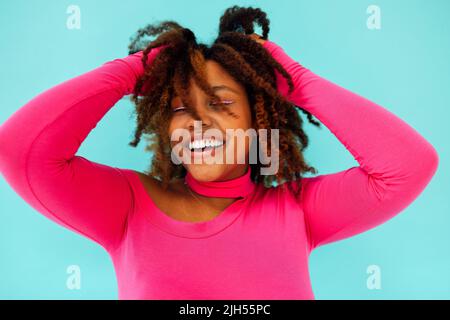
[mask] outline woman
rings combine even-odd
[[[7,182],[28,203],[50,219],[100,244],[110,255],[115,267],[120,299],[314,299],[309,277],[308,258],[312,250],[322,245],[350,237],[379,225],[404,210],[425,188],[437,169],[438,156],[434,147],[409,125],[382,107],[315,74],[288,56],[282,48],[268,39],[269,21],[260,9],[232,7],[226,10],[220,21],[219,36],[211,47],[197,44],[192,32],[171,21],[140,30],[127,57],[110,61],[91,71],[62,83],[37,96],[12,115],[0,128],[0,169]],[[262,175],[263,162],[249,163],[251,140],[245,141],[245,164],[234,161],[221,164],[173,163],[171,156],[176,143],[171,138],[178,128],[189,132],[190,144],[183,145],[190,150],[206,146],[195,143],[194,128],[198,119],[202,127],[224,133],[228,129],[279,129],[278,171],[270,175]],[[90,132],[120,98],[133,93],[137,114],[137,129],[132,146],[137,145],[143,133],[153,134],[154,141],[148,148],[156,152],[149,174],[100,164],[75,154]],[[311,116],[318,118],[353,155],[360,165],[339,172],[311,177],[302,177],[303,172],[317,172],[305,163],[301,152],[308,144],[297,109],[304,112],[312,124],[319,125]],[[138,50],[141,36],[159,34],[158,38]],[[224,139],[221,151],[231,152],[231,140]],[[262,26],[262,37],[254,33],[253,22]],[[205,151],[192,151],[208,157]]]

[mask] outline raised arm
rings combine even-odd
[[[436,171],[438,164],[438,154],[432,145],[414,129],[391,112],[371,101],[315,74],[288,56],[284,50],[272,41],[265,41],[264,46],[271,54],[289,73],[293,80],[295,90],[288,96],[288,88],[286,80],[276,71],[278,90],[290,101],[311,113],[329,129],[353,156],[360,165],[335,173],[303,178],[303,183],[300,203],[303,209],[311,250],[321,245],[353,236],[376,226],[393,217],[407,207],[425,188]]]
[[[143,73],[142,58],[142,51],[123,58],[109,61],[97,68],[53,87],[35,97],[19,109],[4,123],[0,126],[0,171],[12,188],[32,207],[53,221],[98,243],[108,250],[112,250],[119,244],[126,225],[127,216],[133,201],[131,190],[126,180],[119,169],[91,161],[83,157],[75,155],[81,144],[104,115],[125,95],[132,93],[138,76]],[[163,47],[159,47],[151,51],[149,58],[150,63]]]

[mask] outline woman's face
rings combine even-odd
[[[210,99],[197,85],[192,78],[190,82],[189,96],[202,122],[196,121],[186,110],[179,96],[174,96],[171,101],[172,115],[169,125],[169,134],[172,138],[175,130],[182,129],[185,135],[182,141],[179,134],[175,140],[171,142],[172,148],[179,143],[187,143],[180,156],[186,151],[186,159],[190,159],[189,164],[183,161],[183,165],[192,175],[196,179],[200,181],[221,181],[239,177],[247,171],[249,146],[252,140],[248,135],[241,135],[240,139],[235,133],[238,128],[244,132],[253,127],[251,112],[247,95],[244,87],[233,79],[229,73],[215,61],[206,60],[206,74],[208,82],[220,100],[235,116],[231,115],[217,107],[217,102]],[[200,140],[209,140],[216,139],[219,145],[223,141],[223,146],[213,147],[203,151],[196,151],[191,149],[191,153],[189,154],[189,141]],[[212,163],[212,159],[222,159],[217,163]],[[194,132],[202,131],[200,135],[194,135]],[[197,143],[193,142],[190,146],[195,147]],[[242,153],[237,153],[240,148]]]

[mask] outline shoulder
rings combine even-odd
[[[301,201],[302,196],[305,182],[306,184],[306,178],[302,177],[301,179],[295,180],[286,181],[274,187],[270,188],[272,193],[278,197],[286,200],[289,199],[297,202]]]
[[[155,178],[149,175],[139,171],[133,170],[132,171],[136,174],[137,174],[141,182],[147,187],[154,188],[158,187],[158,189],[161,185],[161,182]]]
[[[169,193],[178,192],[182,189],[183,179],[176,179],[170,182],[168,188],[164,189],[161,181],[150,175],[136,170],[131,170],[136,174],[137,174],[140,180],[147,190],[151,190],[154,192],[162,194],[163,193]]]

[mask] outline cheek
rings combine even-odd
[[[185,133],[180,133],[181,123],[182,122],[175,118],[171,118],[173,119],[169,120],[168,129],[167,133],[170,143],[172,147],[177,144],[177,143],[182,141],[183,137],[180,137],[185,135]],[[175,139],[176,140],[172,141],[172,136],[174,140]]]
[[[251,107],[247,104],[246,104],[242,111],[242,119],[245,124],[248,128],[252,127],[253,124]]]
[[[246,132],[244,140],[241,138],[234,137],[234,150],[236,157],[241,160],[236,160],[240,163],[246,159],[247,155],[250,150],[250,147],[253,140],[258,138],[253,136],[253,133],[256,135],[256,132],[251,132],[249,131],[254,130],[251,114],[250,108],[247,106],[240,109],[240,112],[232,111],[240,118],[229,118],[228,122],[223,124],[224,128],[241,129]],[[227,125],[227,127],[224,126]]]
[[[182,122],[179,117],[172,117],[169,121],[168,128],[168,132],[169,136],[177,129],[178,129],[182,128]]]
[[[240,128],[245,130],[251,128],[252,128],[252,116],[250,106],[247,104],[240,104],[242,105],[237,105],[236,108],[229,109],[234,113],[235,113],[237,117],[230,117],[229,120],[232,124],[233,128]]]

